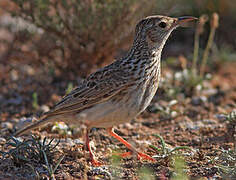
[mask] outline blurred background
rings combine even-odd
[[[71,72],[84,77],[90,72],[97,68],[113,61],[114,57],[118,57],[125,53],[131,45],[135,26],[138,20],[146,16],[160,14],[171,16],[177,16],[190,15],[198,17],[203,14],[211,15],[214,11],[220,15],[220,25],[216,35],[215,40],[217,50],[235,51],[236,45],[236,33],[235,29],[236,25],[236,4],[231,0],[153,0],[149,1],[141,0],[129,0],[125,1],[115,0],[108,1],[98,0],[70,0],[66,1],[46,0],[25,1],[21,0],[0,0],[0,60],[1,64],[7,63],[12,59],[23,64],[30,64],[37,67],[41,66],[47,71],[62,71]],[[190,29],[179,30],[172,35],[165,49],[164,55],[164,59],[168,56],[179,55],[180,53],[191,54],[193,50],[193,40],[194,28]],[[207,25],[200,42],[202,48],[206,44],[209,30]]]
[[[211,20],[213,12],[217,12],[219,16],[219,26],[216,30],[210,50],[207,63],[206,72],[212,72],[216,71],[223,61],[236,61],[236,15],[236,4],[229,0],[152,0],[148,1],[144,0],[128,0],[126,1],[114,0],[107,1],[103,0],[64,0],[60,1],[52,0],[36,0],[32,1],[14,0],[0,0],[0,99],[1,115],[5,117],[9,117],[9,112],[16,114],[31,114],[33,108],[32,101],[36,99],[39,104],[43,104],[47,103],[50,106],[57,102],[64,93],[66,89],[71,89],[90,73],[124,55],[131,46],[136,23],[142,18],[150,15],[161,14],[175,17],[187,15],[198,17],[204,14],[209,18],[203,26],[198,38],[199,49],[193,45],[196,38],[196,33],[199,28],[196,23],[188,28],[178,28],[169,39],[163,53],[163,66],[169,68],[175,71],[180,69],[191,68],[192,64],[194,50],[199,56],[194,58],[197,59],[197,68],[200,65],[204,50],[207,45],[211,30]],[[192,85],[195,86],[200,82],[198,81]],[[41,96],[37,99],[38,93]]]
[[[74,0],[0,0],[0,162],[0,176],[5,173],[5,178],[11,175],[19,175],[32,174],[32,167],[39,167],[38,173],[45,174],[40,163],[32,163],[31,160],[25,162],[26,151],[18,151],[20,159],[15,154],[8,153],[11,160],[2,158],[2,153],[9,138],[22,124],[27,123],[49,109],[76,86],[91,72],[110,63],[126,54],[132,44],[135,26],[140,19],[152,15],[165,15],[175,17],[188,15],[198,17],[199,21],[177,29],[173,32],[164,48],[162,58],[162,77],[157,94],[148,108],[136,119],[127,124],[117,127],[119,134],[140,143],[138,147],[146,150],[148,143],[160,147],[160,141],[150,134],[160,134],[170,147],[180,149],[179,146],[186,146],[196,149],[196,154],[190,155],[186,162],[190,170],[187,174],[193,177],[199,177],[216,178],[222,174],[222,167],[229,172],[226,178],[220,176],[220,179],[236,179],[235,155],[236,151],[236,47],[236,0]],[[71,142],[77,139],[82,139],[84,126],[78,127],[57,123],[43,128],[33,134],[49,137],[69,137]],[[57,176],[63,175],[64,171],[68,171],[69,177],[83,176],[87,171],[87,162],[76,155],[71,159],[73,152],[82,152],[82,146],[72,146],[70,142],[66,148],[62,142],[63,150],[67,157],[67,170],[60,171]],[[163,146],[164,152],[151,150],[152,154],[158,154],[159,164],[153,166],[157,178],[164,179],[163,172],[173,172],[171,159]],[[106,149],[112,140],[95,130],[93,137],[99,145],[96,150],[102,158],[105,154],[110,156],[111,149],[118,149],[111,146],[110,150]],[[123,165],[124,175],[117,174],[117,180],[127,174],[133,177],[136,172],[137,166],[129,165]],[[24,163],[31,161],[32,166],[28,166]],[[44,162],[37,154],[38,162]],[[225,149],[224,153],[219,153],[221,149]],[[131,172],[130,167],[135,167]],[[105,163],[110,159],[104,159]],[[92,172],[86,175],[91,176]],[[234,147],[235,151],[231,151]]]

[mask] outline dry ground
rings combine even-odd
[[[217,167],[217,162],[213,160],[221,154],[218,149],[232,149],[235,143],[231,133],[227,128],[227,123],[217,119],[215,115],[230,112],[235,108],[236,100],[236,62],[227,62],[219,65],[217,69],[212,72],[212,79],[203,81],[205,88],[187,96],[180,92],[175,96],[168,96],[165,85],[161,86],[151,104],[146,111],[130,123],[124,124],[116,128],[116,132],[133,144],[141,151],[153,156],[161,154],[150,148],[150,144],[160,147],[161,145],[159,139],[152,134],[158,134],[162,136],[165,141],[168,148],[173,148],[179,146],[187,146],[193,149],[193,151],[183,150],[181,152],[186,168],[185,173],[192,179],[205,178],[222,179],[222,175]],[[173,177],[174,173],[173,156],[159,157],[155,163],[138,161],[135,157],[130,157],[119,160],[115,160],[117,156],[111,155],[117,152],[125,152],[126,148],[108,135],[103,129],[94,129],[91,133],[90,139],[95,143],[95,153],[99,160],[104,163],[104,166],[97,168],[91,166],[88,154],[83,151],[83,142],[84,126],[78,128],[70,127],[72,134],[60,135],[52,130],[52,125],[39,129],[32,133],[42,138],[46,137],[50,138],[61,139],[61,141],[57,147],[58,152],[54,153],[53,160],[54,165],[61,155],[65,156],[55,173],[56,179],[109,179],[111,175],[114,179],[137,179],[149,174],[148,178],[163,179]],[[67,76],[60,75],[52,77],[48,74],[48,70],[28,64],[22,61],[11,59],[10,63],[0,65],[0,112],[1,132],[0,151],[6,151],[12,148],[5,145],[6,141],[15,130],[16,126],[22,117],[30,117],[34,114],[39,114],[50,107],[57,102],[64,93],[69,81],[76,85],[80,80],[73,75]],[[40,177],[49,177],[48,172],[44,166],[45,162],[37,163],[33,162],[25,163],[17,163],[10,158],[4,158],[0,154],[0,179],[32,179],[36,178],[38,173]],[[163,79],[167,78],[167,74],[173,75],[174,71],[165,67],[163,74]],[[37,92],[38,97],[37,101],[32,98],[33,92]],[[33,107],[32,103],[34,100],[39,107]]]

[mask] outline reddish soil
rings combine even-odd
[[[213,89],[212,93],[208,93],[204,90],[187,97],[176,96],[177,104],[170,106],[171,112],[175,111],[178,114],[171,116],[171,113],[164,113],[159,110],[155,110],[156,106],[166,108],[172,99],[165,94],[165,87],[161,86],[157,94],[149,108],[137,118],[131,122],[116,127],[116,132],[138,148],[137,149],[152,156],[160,154],[148,146],[151,144],[161,148],[160,140],[151,134],[158,134],[162,136],[165,141],[168,148],[173,148],[179,146],[188,146],[195,151],[181,150],[186,168],[186,174],[192,179],[203,177],[208,178],[222,179],[222,175],[217,167],[216,161],[212,161],[220,155],[219,149],[232,149],[234,145],[234,139],[229,134],[226,122],[221,121],[216,118],[216,114],[229,113],[235,108],[236,98],[236,63],[232,62],[227,62],[220,65],[216,72],[212,73],[213,78],[204,82]],[[98,159],[105,165],[99,168],[92,167],[89,158],[88,153],[84,152],[82,143],[75,143],[74,139],[78,139],[83,143],[84,127],[82,126],[73,131],[72,135],[59,135],[51,130],[52,126],[49,126],[33,133],[42,137],[61,139],[61,143],[56,148],[60,151],[56,153],[53,158],[54,166],[57,159],[63,154],[65,156],[55,173],[56,179],[109,179],[111,175],[114,179],[139,179],[142,175],[142,170],[145,166],[150,172],[150,177],[160,179],[164,179],[172,177],[174,172],[173,157],[171,155],[164,158],[157,158],[157,162],[138,161],[135,156],[122,159],[116,163],[112,162],[114,152],[127,152],[126,148],[111,137],[102,129],[94,129],[91,133],[90,138],[95,144],[96,149],[95,153]],[[67,76],[49,77],[46,70],[42,68],[37,68],[32,65],[22,65],[26,62],[13,60],[8,65],[0,64],[0,97],[1,101],[0,106],[1,134],[0,151],[7,151],[12,147],[6,147],[5,142],[15,130],[15,126],[21,117],[30,117],[35,113],[42,112],[42,105],[46,105],[50,107],[57,102],[64,93],[68,82],[78,83],[73,75],[68,81]],[[0,154],[0,178],[5,178],[9,179],[16,178],[22,179],[33,178],[37,176],[31,176],[33,166],[40,176],[49,177],[48,173],[44,167],[44,162],[37,164],[33,163],[29,165],[23,163],[17,164],[10,158],[4,158]],[[37,91],[40,108],[36,110],[32,107],[32,93]],[[202,96],[206,97],[205,102],[196,98]],[[169,71],[173,76],[173,70],[167,70],[165,67],[164,74]]]

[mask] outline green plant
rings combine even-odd
[[[54,139],[51,139],[51,140],[47,142],[46,136],[42,141],[38,138],[33,136],[30,139],[22,141],[14,137],[9,138],[11,139],[5,145],[13,147],[6,152],[0,152],[2,154],[3,158],[11,158],[14,163],[21,166],[26,165],[30,167],[35,174],[35,176],[39,176],[37,171],[35,169],[33,164],[44,163],[47,165],[43,165],[46,169],[48,172],[50,178],[55,179],[54,174],[64,157],[64,155],[60,157],[56,164],[54,169],[52,165],[55,151],[55,149],[58,145],[60,141],[53,145],[53,143]]]
[[[219,50],[218,54],[220,54],[215,58],[217,58],[216,61],[219,62],[229,61],[234,62],[236,58],[236,53],[232,48],[225,46],[227,47],[224,47],[220,49]]]
[[[33,108],[37,110],[39,108],[38,101],[38,97],[37,92],[34,92],[32,96],[33,100],[32,98],[32,104]]]
[[[182,150],[185,149],[183,150],[188,150],[193,151],[190,147],[186,146],[180,146],[172,148],[168,148],[166,145],[165,141],[164,141],[163,137],[157,134],[154,134],[152,135],[160,139],[161,147],[162,148],[159,148],[153,145],[150,145],[148,146],[155,150],[155,151],[159,154],[152,157],[161,158],[167,158],[175,154],[176,151]]]
[[[50,157],[49,162],[51,163],[52,161],[56,146],[58,146],[59,142],[59,140],[54,146],[52,143],[55,139],[51,139],[47,144],[47,139],[45,138],[41,141],[36,137],[32,136],[30,139],[24,140],[22,141],[14,137],[11,137],[9,141],[5,145],[13,147],[6,152],[2,152],[0,153],[4,156],[2,157],[8,157],[12,159],[14,163],[21,165],[23,163],[42,163],[45,161],[44,154],[45,153],[47,157]]]
[[[123,154],[118,151],[112,151],[112,155],[110,159],[111,164],[112,168],[111,171],[112,169],[111,173],[113,178],[119,178],[120,176],[120,172],[121,174],[120,170],[122,158],[122,155],[120,154]]]
[[[152,169],[147,167],[141,167],[138,172],[139,179],[146,180],[154,180],[155,178],[154,173]]]
[[[59,166],[61,162],[64,158],[64,155],[61,156],[57,162],[54,168],[53,167],[50,163],[49,165],[48,158],[48,157],[45,152],[44,150],[43,153],[46,165],[45,167],[47,170],[49,174],[49,177],[53,179],[54,180],[55,179],[55,175],[54,174],[57,169]]]
[[[72,91],[73,87],[73,83],[69,82],[71,83],[68,83],[66,91],[66,95],[70,93]]]
[[[215,167],[217,167],[224,178],[225,177],[227,179],[235,179],[236,177],[236,148],[235,148],[231,150],[221,150],[220,149],[221,153],[217,158],[217,162]]]
[[[201,15],[198,22],[197,23],[196,29],[194,37],[194,50],[193,55],[192,72],[193,74],[197,75],[197,64],[199,52],[199,40],[200,36],[203,32],[204,30],[204,26],[205,24],[208,20],[208,16],[204,14],[205,15]]]
[[[173,175],[171,178],[171,180],[187,180],[189,179],[185,171],[186,169],[186,165],[184,159],[180,156],[175,156],[173,159],[174,166],[174,170]]]
[[[223,114],[217,115],[217,118],[226,122],[227,124],[227,135],[234,143],[235,148],[236,146],[236,136],[235,138],[236,132],[236,110],[234,110],[228,114]]]

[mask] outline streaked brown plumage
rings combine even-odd
[[[128,148],[137,153],[138,156],[145,159],[154,160],[154,159],[145,154],[139,152],[119,136],[113,132],[112,127],[123,123],[128,122],[142,112],[150,103],[157,89],[160,78],[160,63],[161,53],[164,45],[171,32],[183,22],[192,20],[196,18],[190,17],[172,18],[164,16],[150,16],[140,21],[136,26],[134,43],[128,54],[124,57],[105,67],[90,75],[86,80],[70,93],[67,95],[37,122],[22,129],[15,133],[16,136],[20,135],[28,131],[36,128],[46,123],[56,121],[62,121],[66,123],[79,125],[83,122],[88,128],[88,132],[93,127],[107,128],[110,134],[126,145]],[[95,160],[89,145],[88,133],[86,134],[86,144],[90,152],[91,158],[94,165],[100,165],[100,163]]]

